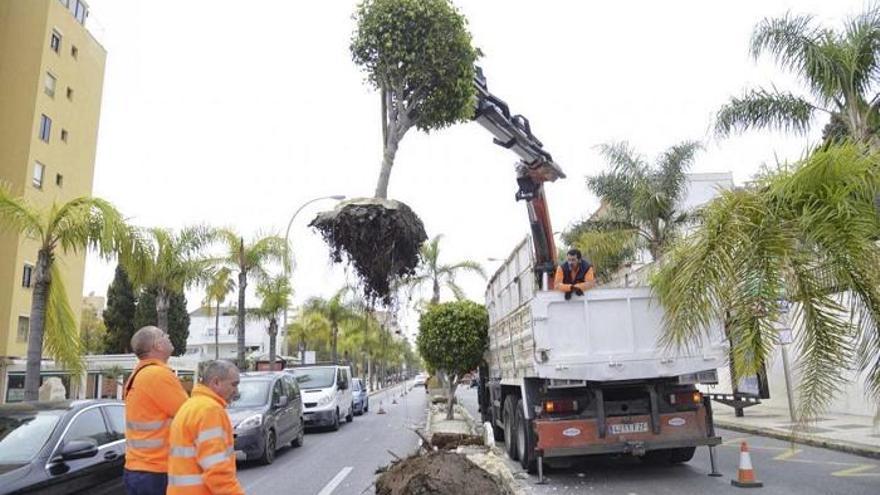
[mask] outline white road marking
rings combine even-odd
[[[349,466],[344,468],[332,479],[326,484],[318,494],[319,495],[330,495],[338,486],[350,473],[354,468]]]

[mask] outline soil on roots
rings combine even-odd
[[[511,492],[490,474],[467,459],[464,455],[457,454],[440,450],[421,456],[413,456],[397,463],[379,476],[376,482],[376,495],[507,495]]]
[[[388,305],[392,299],[391,288],[394,280],[413,274],[419,262],[420,247],[427,238],[422,221],[406,204],[396,201],[371,198],[351,200],[341,203],[334,210],[321,213],[309,224],[319,231],[331,249],[331,257],[336,262],[342,262],[345,258],[349,260],[362,282],[366,298],[371,301],[379,300]]]

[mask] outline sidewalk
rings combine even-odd
[[[715,427],[764,436],[875,458],[880,458],[880,428],[874,426],[873,418],[869,416],[838,414],[825,414],[816,421],[800,427],[791,423],[788,409],[770,407],[764,404],[746,408],[743,417],[735,417],[733,408],[714,402],[713,407]]]

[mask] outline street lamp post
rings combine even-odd
[[[293,213],[288,223],[285,234],[285,262],[284,264],[285,276],[290,282],[291,268],[289,249],[289,237],[291,228],[294,221],[298,214],[307,206],[317,201],[328,199],[339,201],[343,200],[347,197],[344,195],[331,195],[318,197],[305,202]],[[288,308],[286,306],[283,313],[283,327],[285,332],[287,331],[288,323]],[[305,349],[299,349],[300,353],[301,365],[304,360],[305,353]]]

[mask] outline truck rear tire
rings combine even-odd
[[[685,447],[681,448],[671,449],[670,458],[670,463],[680,463],[689,462],[693,457],[695,453],[696,447]]]
[[[512,460],[517,460],[516,434],[515,431],[515,405],[513,396],[508,396],[504,401],[503,414],[504,434],[505,450],[508,456]]]
[[[537,471],[537,461],[535,453],[535,436],[532,428],[531,421],[524,417],[522,400],[518,400],[516,404],[515,420],[517,453],[521,467],[530,474],[535,474]]]

